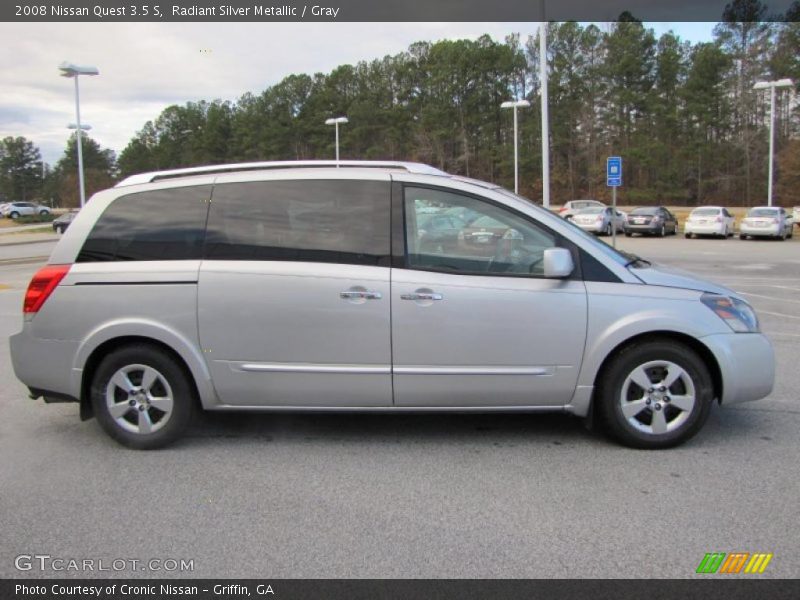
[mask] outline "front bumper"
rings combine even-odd
[[[775,372],[775,357],[773,348],[767,337],[760,333],[726,333],[706,336],[700,339],[714,355],[720,368],[722,379],[722,404],[731,404],[762,399],[773,391]]]

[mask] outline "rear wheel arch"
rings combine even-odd
[[[149,337],[137,336],[123,336],[110,339],[97,346],[90,354],[84,365],[82,374],[80,396],[80,414],[81,420],[88,420],[94,416],[91,400],[91,385],[98,367],[104,358],[111,353],[121,348],[140,345],[146,345],[157,349],[169,355],[181,369],[193,388],[193,395],[197,403],[196,409],[201,409],[199,388],[193,372],[182,356],[167,344]]]

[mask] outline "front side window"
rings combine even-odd
[[[187,260],[200,259],[211,186],[190,186],[129,194],[118,197],[106,209],[95,224],[77,258],[77,262]]]
[[[209,259],[222,260],[299,261],[385,266],[390,265],[390,187],[388,182],[351,180],[289,180],[222,184],[215,187],[210,211],[204,256]]]
[[[407,261],[408,268],[441,271],[462,274],[543,276],[543,257],[545,249],[557,246],[555,235],[532,221],[506,209],[476,198],[447,191],[406,186],[404,195]],[[475,217],[468,222],[453,219],[448,227],[437,228],[429,226],[437,215],[450,215],[458,213],[469,213]]]

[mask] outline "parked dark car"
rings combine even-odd
[[[678,225],[677,218],[666,208],[662,206],[654,207],[639,207],[630,212],[624,227],[625,235],[628,237],[635,233],[664,236],[668,234],[673,235],[677,233]]]
[[[52,223],[53,230],[58,233],[62,234],[66,231],[70,224],[78,213],[78,210],[72,210],[68,212],[63,214],[55,219]]]

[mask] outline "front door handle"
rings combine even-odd
[[[383,295],[379,292],[366,290],[349,290],[340,292],[340,298],[350,300],[368,300],[381,299]]]
[[[401,294],[401,300],[422,301],[439,301],[443,300],[443,295],[439,293],[431,292],[416,292],[408,294]]]

